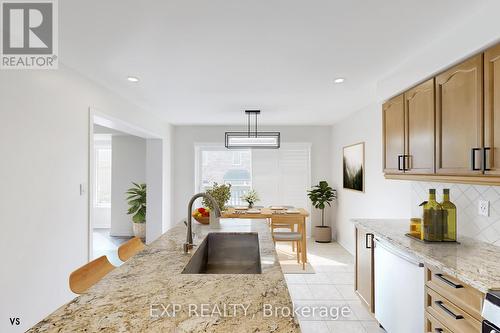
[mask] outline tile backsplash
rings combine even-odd
[[[442,191],[445,187],[450,189],[450,198],[457,208],[457,227],[458,237],[465,236],[481,240],[495,245],[500,246],[500,186],[473,185],[426,182],[412,182],[411,188],[412,212],[412,217],[421,217],[422,211],[418,204],[428,199],[428,188],[436,188],[437,200],[442,202]],[[490,202],[490,209],[488,217],[479,215],[478,210],[479,200],[486,200]]]

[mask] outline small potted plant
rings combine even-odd
[[[133,231],[135,236],[140,238],[145,239],[146,233],[146,184],[143,183],[139,184],[133,182],[131,183],[135,186],[127,190],[126,194],[128,195],[127,200],[129,207],[127,214],[132,216],[133,227]]]
[[[325,221],[324,212],[326,205],[331,206],[331,202],[336,199],[336,191],[330,187],[326,181],[320,181],[318,185],[314,186],[308,193],[308,197],[309,197],[314,207],[321,210],[321,226],[315,226],[315,238],[316,242],[321,243],[327,243],[331,242],[332,234],[331,227],[325,225]]]
[[[260,201],[260,199],[257,192],[255,190],[251,190],[240,198],[248,203],[248,208],[253,208],[254,204],[258,201]]]
[[[221,212],[226,209],[225,205],[229,200],[231,196],[231,184],[219,184],[214,182],[213,186],[205,191],[214,198],[218,205]],[[192,214],[196,221],[202,224],[209,224],[209,219],[210,213],[214,208],[209,200],[203,198],[202,204],[203,206],[193,211]]]

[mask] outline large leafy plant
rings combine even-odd
[[[324,209],[326,208],[326,204],[331,207],[331,202],[336,199],[336,191],[330,187],[326,181],[319,181],[319,185],[315,185],[308,193],[308,197],[309,197],[314,207],[321,210],[322,214],[322,227],[324,227]]]
[[[219,184],[214,181],[213,187],[206,189],[206,193],[210,195],[214,198],[218,205],[220,210],[222,211],[226,209],[226,204],[229,200],[231,196],[231,184]],[[208,207],[213,212],[214,208],[211,202],[205,198],[204,198],[202,203],[204,207]]]
[[[127,200],[130,207],[129,208],[127,214],[132,215],[132,219],[134,223],[146,223],[146,184],[143,183],[139,184],[132,182],[134,187],[128,189],[126,193],[128,195]]]

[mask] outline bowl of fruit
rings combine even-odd
[[[193,211],[192,215],[196,221],[202,224],[209,224],[210,209],[208,208],[201,207]]]

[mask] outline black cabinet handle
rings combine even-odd
[[[400,171],[404,171],[403,167],[402,169],[401,166],[401,159],[405,156],[403,155],[398,155],[398,170]]]
[[[444,332],[443,331],[443,329],[441,328],[435,328],[435,332],[438,333]]]
[[[471,152],[471,156],[472,166],[471,166],[473,171],[477,171],[481,170],[480,168],[476,168],[475,163],[476,151],[480,151],[482,149],[480,148],[472,148]]]
[[[371,233],[366,233],[365,236],[365,245],[366,249],[372,249],[373,236],[375,236]],[[369,237],[371,237],[370,239],[369,241]]]
[[[445,312],[456,320],[457,320],[465,318],[461,315],[457,315],[451,311],[451,310],[444,306],[443,302],[441,301],[435,301],[435,304],[439,307]]]
[[[484,147],[483,152],[483,170],[486,171],[490,171],[491,169],[487,167],[487,151],[488,151],[492,148],[488,147]]]
[[[443,282],[456,289],[463,288],[464,288],[464,286],[460,284],[456,284],[449,280],[444,277],[443,274],[438,273],[434,275]]]

